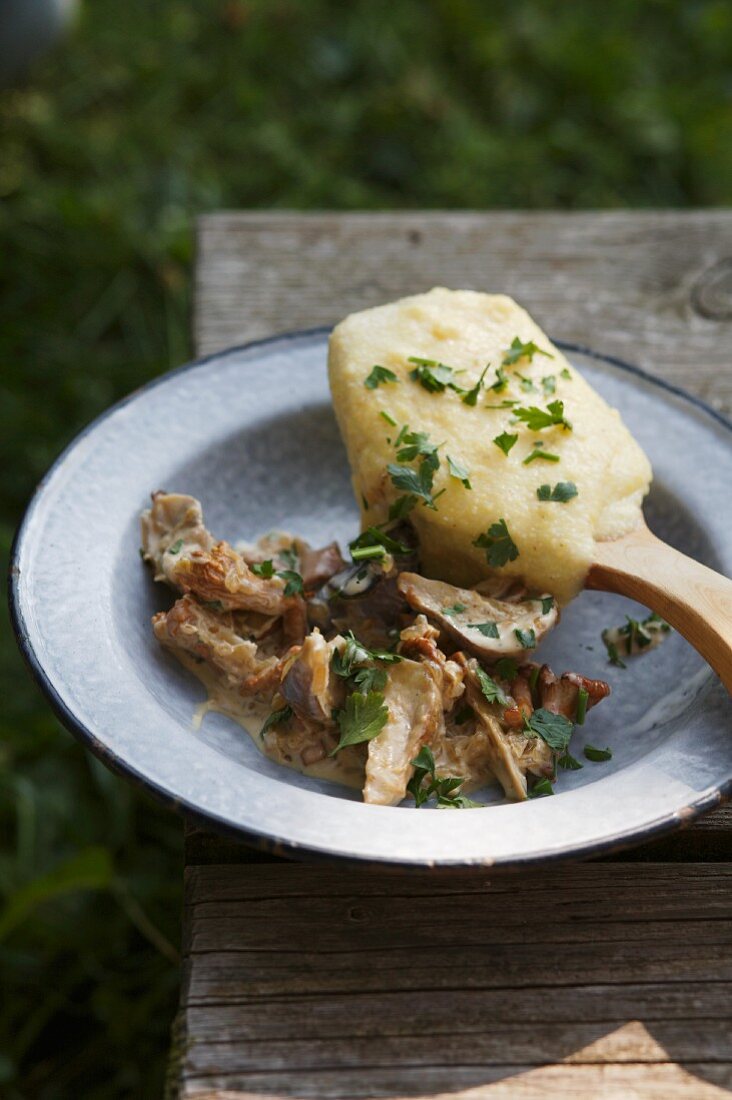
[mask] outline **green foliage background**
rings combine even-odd
[[[732,7],[724,0],[625,0],[561,4],[539,0],[262,0],[86,0],[76,32],[20,86],[0,91],[0,509],[4,554],[25,501],[49,462],[80,427],[116,398],[190,355],[188,316],[195,214],[215,207],[366,208],[401,207],[583,207],[729,204],[732,200]],[[1,659],[0,854],[0,963],[2,967],[0,1092],[10,1098],[160,1096],[178,979],[176,960],[181,873],[181,823],[105,771],[62,732],[23,669],[4,622]]]

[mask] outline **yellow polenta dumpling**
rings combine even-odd
[[[652,474],[649,462],[614,410],[590,387],[518,303],[506,296],[440,288],[349,316],[335,328],[330,339],[329,372],[334,408],[347,449],[364,526],[385,522],[391,515],[408,514],[418,533],[426,573],[466,587],[492,574],[519,576],[533,589],[553,592],[563,604],[579,592],[592,559],[594,539],[616,538],[636,526]]]

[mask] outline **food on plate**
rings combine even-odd
[[[650,464],[616,412],[589,385],[526,312],[508,296],[439,289],[351,315],[335,327],[330,340],[329,373],[334,407],[346,445],[364,526],[382,524],[391,517],[408,515],[417,533],[425,574],[466,588],[494,575],[518,578],[532,590],[552,592],[562,606],[580,590],[593,556],[594,539],[617,538],[637,525],[651,478]]]

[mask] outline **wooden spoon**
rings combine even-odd
[[[643,520],[640,525],[629,534],[617,540],[596,543],[596,559],[589,572],[585,584],[587,588],[617,593],[634,599],[656,612],[688,640],[712,667],[732,695],[732,581],[674,549],[653,535]]]

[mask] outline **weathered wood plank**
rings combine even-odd
[[[625,358],[688,388],[728,411],[732,408],[732,375],[729,350],[732,339],[732,211],[517,212],[421,212],[358,214],[256,212],[211,214],[200,219],[195,324],[201,354],[283,330],[333,323],[349,312],[438,285],[508,292],[524,303],[551,335]]]

